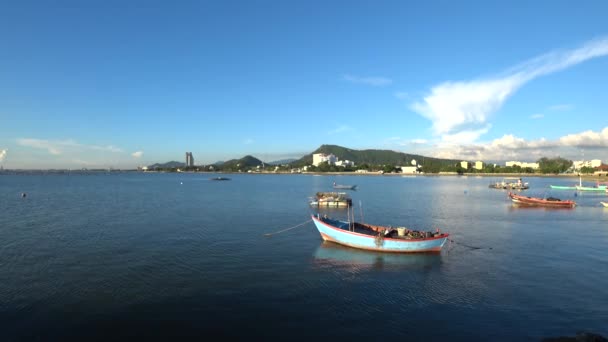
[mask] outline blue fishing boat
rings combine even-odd
[[[375,251],[405,253],[426,252],[440,252],[442,247],[448,239],[449,234],[440,232],[438,229],[434,232],[428,231],[421,231],[411,230],[405,227],[390,227],[374,225],[357,222],[342,221],[326,217],[319,214],[313,215],[311,217],[323,240],[333,242],[355,248]]]

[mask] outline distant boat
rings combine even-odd
[[[352,200],[349,195],[343,192],[317,192],[315,197],[310,203],[311,206],[318,207],[327,207],[346,208],[352,206]]]
[[[607,191],[608,193],[608,182],[598,182],[593,186],[583,186],[582,183],[582,179],[579,174],[579,185],[567,186],[550,185],[551,190],[552,189],[561,190],[566,190],[589,191]]]
[[[336,184],[334,181],[333,186],[334,189],[351,190],[356,190],[357,185],[344,185]]]
[[[399,227],[395,228],[368,224],[357,222],[342,221],[326,217],[319,214],[313,215],[311,217],[323,240],[333,242],[347,246],[360,249],[387,252],[407,253],[426,252],[440,252],[442,247],[448,239],[449,234],[439,232],[439,230],[432,232],[410,230],[404,227]]]
[[[500,189],[519,190],[524,190],[529,188],[529,186],[528,182],[522,182],[522,179],[517,177],[507,177],[500,180],[502,181],[491,183],[488,188]]]
[[[563,200],[556,198],[551,197],[547,198],[541,198],[525,196],[518,195],[513,193],[509,192],[508,197],[516,204],[528,206],[536,206],[558,208],[572,208],[577,204],[571,200]]]
[[[210,178],[210,180],[221,181],[225,181],[230,180],[230,178],[222,177],[212,177],[214,178]]]

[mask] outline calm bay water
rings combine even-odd
[[[558,178],[527,178],[532,188],[523,192],[532,196],[548,195],[578,201],[575,210],[514,208],[503,191],[488,188],[488,183],[499,179],[475,177],[325,176],[299,175],[228,175],[231,181],[209,181],[215,175],[110,173],[106,174],[0,175],[0,340],[38,340],[209,337],[211,333],[243,339],[388,338],[513,341],[537,341],[544,337],[574,334],[583,330],[608,335],[608,210],[599,205],[607,195],[549,190],[549,184],[572,184],[578,180]],[[423,229],[440,228],[451,233],[454,241],[439,255],[390,255],[354,250],[323,242],[312,223],[267,238],[263,235],[306,222],[314,211],[306,201],[318,191],[331,191],[332,182],[358,185],[358,191],[352,192],[356,218],[372,223]],[[321,212],[346,219],[346,210],[334,209]]]

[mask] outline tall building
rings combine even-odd
[[[193,167],[194,165],[194,160],[192,154],[192,152],[186,152],[186,167]]]

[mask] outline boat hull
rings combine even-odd
[[[590,187],[578,186],[575,188],[579,191],[606,191],[606,187],[604,186],[594,187]]]
[[[515,204],[527,206],[533,206],[555,208],[572,208],[577,204],[573,201],[569,200],[560,201],[562,200],[550,200],[532,197],[521,196],[509,192],[509,197],[512,201]]]
[[[604,207],[608,207],[608,202],[600,202]]]
[[[355,190],[357,186],[358,185],[334,185],[333,187],[334,189],[351,190]]]
[[[575,186],[562,186],[550,185],[551,190],[552,189],[563,190],[575,190],[578,188]]]
[[[448,239],[449,234],[443,234],[439,237],[435,237],[423,239],[415,239],[410,240],[394,238],[387,238],[381,239],[381,244],[374,236],[353,232],[343,229],[344,227],[348,227],[348,222],[339,221],[341,226],[334,226],[324,222],[316,216],[312,214],[312,219],[321,236],[324,240],[359,249],[375,251],[399,253],[440,252],[443,246]]]

